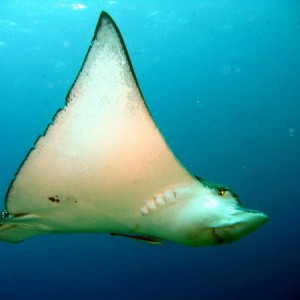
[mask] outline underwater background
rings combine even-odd
[[[0,243],[0,299],[300,299],[300,156],[300,0],[283,0],[149,1],[20,1],[0,1],[0,194],[3,204],[7,189],[17,169],[36,139],[44,130],[57,110],[63,107],[65,96],[77,74],[90,43],[100,13],[103,9],[112,16],[120,29],[126,44],[142,91],[154,119],[175,154],[191,173],[228,186],[240,196],[244,207],[264,211],[270,220],[261,228],[237,242],[221,246],[194,248],[168,243],[156,246],[123,238],[97,234],[71,235],[43,235],[31,238],[19,244]]]

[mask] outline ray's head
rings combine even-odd
[[[227,188],[222,186],[210,183],[202,179],[198,178],[200,187],[194,189],[187,198],[185,206],[181,208],[180,212],[177,217],[176,224],[177,224],[176,233],[177,242],[192,246],[216,245],[221,244],[230,243],[239,239],[263,225],[267,220],[267,216],[261,212],[243,208],[238,197],[234,192]]]

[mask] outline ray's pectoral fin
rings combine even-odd
[[[142,96],[127,50],[119,30],[110,16],[102,11],[95,31],[93,39],[80,71],[67,97],[65,107],[58,111],[44,134],[40,136],[20,167],[7,192],[4,211],[0,217],[0,241],[16,242],[41,233],[77,233],[92,232],[99,233],[124,232],[134,224],[139,223],[139,219],[143,213],[147,214],[153,207],[151,200],[145,207],[144,199],[150,199],[162,191],[182,185],[188,186],[196,182],[177,160],[161,135],[151,116]],[[149,237],[129,235],[127,237],[154,243],[157,239]],[[164,204],[164,198],[158,198],[155,205]]]

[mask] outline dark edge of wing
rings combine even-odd
[[[114,21],[109,14],[104,11],[102,11],[99,17],[90,46],[86,54],[80,69],[73,83],[66,96],[65,106],[68,102],[68,98],[80,74],[84,67],[86,60],[93,45],[93,43],[97,36],[97,34],[101,27],[104,21],[106,21],[112,25],[116,31],[120,42],[124,51],[126,58],[128,64],[133,77],[138,88],[146,108],[147,108],[149,115],[152,117],[147,105],[145,101],[138,83],[131,61],[125,44],[119,29]],[[37,142],[41,137],[46,135],[49,127],[53,124],[55,119],[59,112],[64,109],[58,109],[52,118],[52,122],[48,124],[43,134],[39,135],[25,157],[15,173],[13,178],[11,181],[5,196],[5,208],[6,210],[8,200],[8,196],[12,188],[13,184],[25,162],[28,158],[30,154],[35,148]]]

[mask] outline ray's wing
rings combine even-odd
[[[6,207],[9,212],[17,217],[25,214],[37,217],[40,224],[46,219],[45,224],[54,231],[60,231],[59,226],[73,227],[75,231],[92,231],[97,223],[87,220],[86,214],[93,218],[104,219],[107,225],[110,219],[123,220],[136,216],[140,213],[139,209],[147,199],[166,189],[181,185],[189,184],[195,180],[178,162],[168,147],[155,125],[142,97],[124,42],[116,25],[109,15],[104,12],[100,16],[92,43],[79,73],[68,95],[65,108],[57,113],[44,135],[40,137],[20,168],[7,193]],[[78,221],[82,223],[82,227],[77,226]]]

